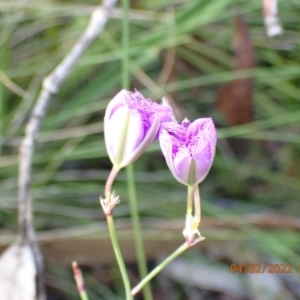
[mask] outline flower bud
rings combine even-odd
[[[157,136],[162,122],[171,121],[172,109],[155,103],[148,99],[138,92],[131,93],[125,90],[122,90],[111,100],[107,107],[104,119],[104,129],[105,141],[108,154],[114,166],[118,168],[124,167],[136,160],[154,140]]]
[[[180,182],[186,185],[191,186],[198,184],[204,180],[208,173],[212,164],[214,158],[217,139],[215,127],[211,118],[203,118],[195,120],[192,124],[188,119],[183,120],[181,125],[174,122],[167,122],[163,124],[159,138],[162,151],[166,159],[167,164],[174,177]]]

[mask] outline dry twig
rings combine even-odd
[[[279,35],[283,33],[283,29],[281,26],[280,21],[277,14],[278,9],[277,8],[277,0],[263,0],[264,8],[264,21],[266,28],[267,32],[267,36],[272,37]]]
[[[59,65],[43,80],[43,86],[35,106],[32,112],[25,130],[25,136],[21,143],[19,151],[19,176],[18,180],[19,192],[19,224],[20,236],[17,240],[17,244],[21,247],[29,245],[34,256],[37,275],[37,299],[44,300],[46,296],[45,295],[43,280],[43,259],[37,243],[33,223],[31,189],[31,176],[32,162],[36,141],[39,133],[40,127],[48,105],[53,95],[57,93],[78,60],[88,47],[97,37],[110,17],[113,8],[118,0],[103,0],[102,4],[96,8],[91,17],[88,27],[71,50]]]

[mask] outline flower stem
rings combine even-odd
[[[106,182],[105,189],[105,195],[106,199],[111,193],[111,191],[112,185],[116,177],[119,172],[119,168],[116,168],[115,165],[112,169]]]
[[[200,195],[199,186],[197,185],[195,186],[194,195],[194,201],[195,215],[194,217],[197,224],[194,225],[197,229],[201,221],[201,199]]]
[[[141,282],[132,289],[131,293],[132,295],[136,295],[142,288],[164,268],[171,262],[189,248],[195,245],[203,240],[202,238],[198,238],[191,244],[190,244],[186,242],[183,244],[178,248],[170,255],[163,261],[150,272]]]
[[[194,185],[190,186],[189,184],[188,188],[187,199],[187,215],[192,215],[193,208],[194,194],[195,187]]]
[[[114,251],[117,261],[121,274],[124,285],[126,296],[126,300],[132,300],[131,291],[130,293],[131,288],[129,278],[126,269],[124,261],[121,253],[116,234],[115,229],[113,218],[111,214],[107,215],[106,215],[110,236],[113,246]]]
[[[138,267],[141,278],[145,277],[148,271],[147,266],[143,243],[141,230],[140,228],[139,213],[138,209],[136,193],[134,179],[134,172],[133,165],[129,165],[126,169],[127,173],[127,179],[129,194],[129,198],[131,210],[131,217],[133,226],[133,230],[135,243],[136,254],[137,254]],[[143,295],[145,300],[152,300],[151,286],[148,284],[144,286]]]

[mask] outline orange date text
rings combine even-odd
[[[267,263],[261,264],[259,263],[255,264],[249,263],[251,264],[231,264],[230,267],[230,272],[233,273],[255,273],[259,274],[264,273],[278,273],[276,274],[283,273],[292,273],[292,264],[279,264]]]

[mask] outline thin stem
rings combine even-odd
[[[111,192],[112,185],[115,179],[119,172],[119,169],[115,167],[113,167],[108,178],[106,182],[105,189],[105,197],[110,197],[108,196],[112,193]]]
[[[152,279],[170,263],[180,255],[186,250],[194,246],[200,242],[204,240],[204,238],[200,237],[196,239],[191,243],[185,242],[163,261],[150,272],[141,282],[132,289],[131,294],[133,296],[137,294],[143,287],[145,285]]]
[[[132,295],[136,295],[148,282],[152,279],[163,269],[171,262],[189,248],[195,245],[203,240],[202,238],[197,238],[199,239],[194,240],[194,242],[190,244],[186,242],[183,244],[178,248],[170,255],[163,261],[150,272],[141,282],[132,289],[131,293]]]
[[[122,84],[124,89],[128,89],[129,87],[129,70],[128,66],[129,58],[129,4],[129,0],[123,0],[122,3],[123,14],[122,25],[122,46],[123,50],[122,69]]]
[[[187,249],[191,246],[186,242],[177,249],[169,256],[151,271],[141,282],[132,289],[131,293],[132,295],[136,295],[149,281],[153,278],[164,268],[171,262],[181,254]]]
[[[114,251],[117,261],[121,274],[124,285],[126,297],[126,300],[131,300],[133,299],[131,295],[131,288],[129,278],[126,269],[124,261],[121,253],[116,234],[113,218],[111,214],[107,215],[106,215],[110,236],[113,246]]]
[[[137,203],[136,191],[134,181],[134,170],[133,165],[129,165],[126,169],[128,190],[129,195],[131,212],[131,216],[133,227],[135,246],[137,257],[139,272],[141,277],[145,277],[147,273],[147,266],[140,227],[139,214]],[[123,50],[122,69],[122,84],[124,89],[129,89],[129,5],[130,7],[129,0],[123,0],[122,5],[123,10],[122,35],[122,46]],[[151,288],[149,284],[143,289],[144,300],[152,300]]]
[[[131,216],[133,227],[135,246],[139,271],[141,277],[145,277],[148,271],[147,268],[147,264],[144,249],[141,230],[140,231],[140,226],[139,213],[137,203],[136,191],[134,181],[134,170],[133,165],[129,165],[126,169],[128,190],[129,195],[131,212]],[[130,7],[129,0],[123,0],[122,4],[123,12],[123,20],[122,45],[123,49],[122,70],[122,82],[124,90],[129,88],[129,5]],[[143,291],[144,299],[147,300],[153,300],[152,296],[150,284],[145,286]]]
[[[5,128],[6,108],[6,103],[7,93],[5,85],[1,82],[0,83],[0,154],[1,156],[3,145]],[[9,34],[5,39],[5,40],[1,48],[2,48],[2,52],[0,58],[0,70],[4,71],[5,73],[8,64],[9,58],[9,48],[10,50],[9,43]],[[8,30],[6,30],[10,28],[5,28],[4,31],[4,36]]]
[[[134,176],[134,172],[133,165],[129,165],[126,169],[127,173],[127,181],[129,193],[129,197],[131,212],[131,217],[133,226],[133,230],[135,243],[139,273],[142,278],[146,276],[148,272],[144,248],[140,226],[139,214],[135,187]],[[145,300],[152,300],[151,286],[148,284],[144,286],[143,295]]]
[[[198,226],[196,228],[198,227],[201,221],[201,199],[200,195],[199,186],[197,185],[195,186],[194,195],[194,204],[195,212],[195,216],[194,216]]]
[[[192,186],[188,186],[187,201],[187,210],[185,223],[185,227],[183,231],[183,236],[185,237],[186,241],[188,244],[192,244],[194,242],[196,234],[200,236],[201,238],[201,236],[197,228],[199,224],[197,219],[192,215],[193,211],[193,205],[195,194],[196,185],[192,185]],[[194,208],[197,209],[197,213],[199,213],[198,209],[199,208],[198,206]]]
[[[195,187],[194,185],[192,186],[188,186],[187,201],[187,215],[192,215],[193,207],[194,193]]]
[[[73,274],[74,272],[74,277],[77,287],[81,300],[89,300],[88,295],[87,296],[84,280],[80,269],[78,266],[77,262],[74,261],[72,264]]]

